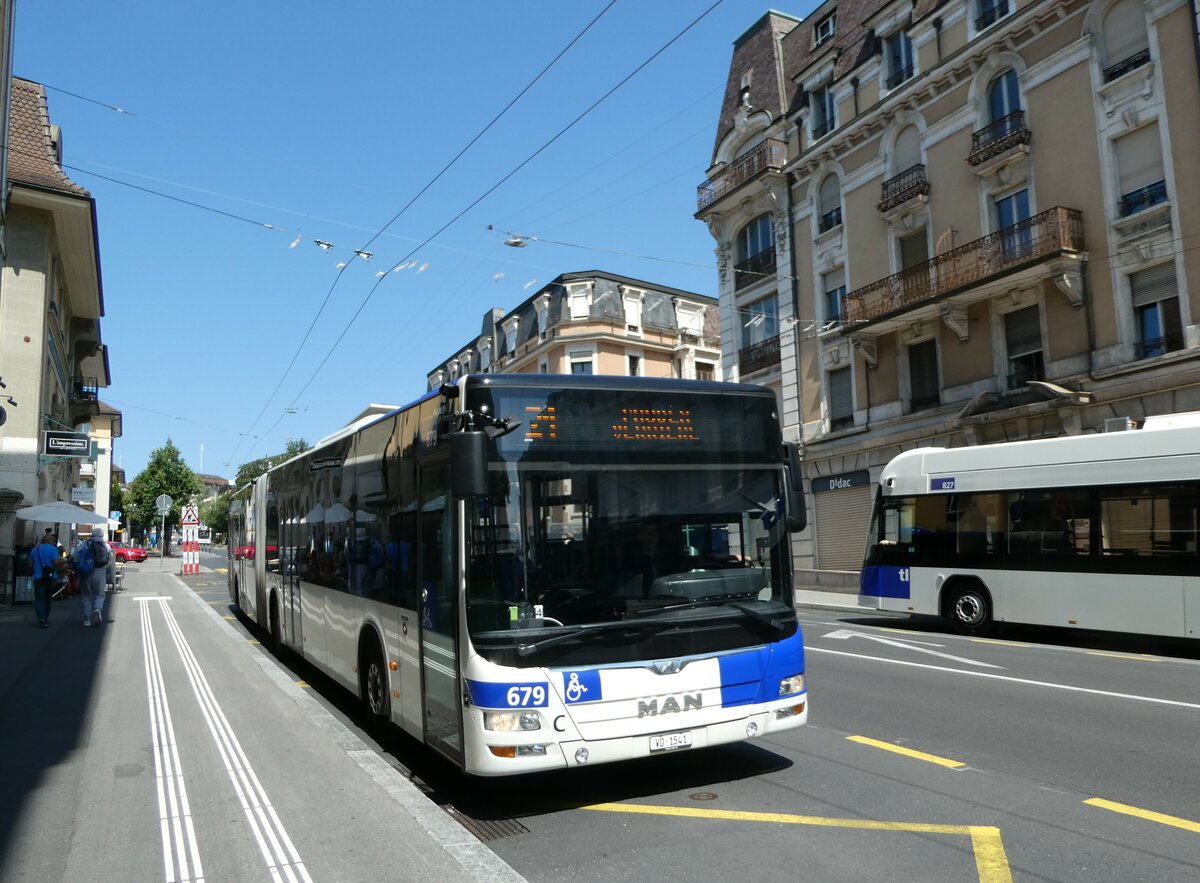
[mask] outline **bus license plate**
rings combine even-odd
[[[692,743],[691,732],[679,732],[650,736],[649,747],[651,752],[667,751],[690,747]]]

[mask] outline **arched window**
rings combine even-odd
[[[1148,62],[1150,57],[1147,29],[1144,8],[1140,0],[1118,0],[1105,13],[1101,26],[1103,51],[1104,79],[1108,82]]]
[[[768,212],[752,220],[739,231],[736,246],[736,262],[734,278],[735,290],[739,290],[762,279],[773,275],[775,271],[775,260],[772,217]]]
[[[988,87],[988,95],[989,123],[995,123],[1020,110],[1020,98],[1017,75],[1013,69],[1007,69],[993,78]]]
[[[912,168],[920,163],[920,135],[915,125],[908,125],[898,134],[895,145],[893,174],[899,174]]]
[[[825,232],[834,228],[842,223],[840,195],[840,186],[837,176],[831,173],[822,180],[819,190],[818,199],[819,220],[818,224],[819,232]]]

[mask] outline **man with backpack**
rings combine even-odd
[[[72,568],[77,575],[85,627],[99,626],[103,620],[102,613],[106,587],[105,572],[111,558],[111,551],[100,528],[94,528],[89,539],[79,543],[72,558]]]

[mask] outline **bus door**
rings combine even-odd
[[[300,614],[300,572],[302,557],[306,550],[303,543],[307,539],[304,535],[304,526],[300,523],[301,513],[299,497],[292,494],[283,510],[285,516],[280,547],[280,557],[282,573],[282,597],[281,628],[284,644],[303,653],[302,622]]]
[[[419,560],[420,594],[419,602],[422,684],[425,742],[455,761],[462,759],[461,708],[456,639],[458,628],[458,584],[455,565],[454,505],[449,494],[446,461],[436,465],[424,466],[420,473]]]

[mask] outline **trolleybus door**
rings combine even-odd
[[[444,460],[441,465],[422,467],[420,478],[420,515],[419,554],[422,691],[424,699],[425,741],[454,760],[462,759],[462,743],[456,639],[458,611],[458,590],[455,565],[454,506],[448,490],[447,469]]]

